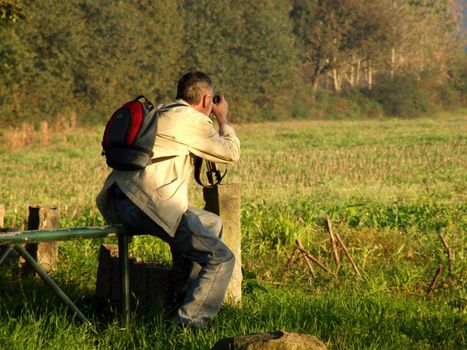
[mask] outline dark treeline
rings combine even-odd
[[[38,124],[42,119],[51,122],[68,118],[77,118],[80,124],[103,122],[115,108],[130,98],[143,93],[155,103],[167,102],[174,97],[177,78],[184,72],[191,69],[203,70],[213,77],[215,85],[230,100],[232,117],[236,122],[283,118],[364,117],[390,115],[413,116],[443,108],[460,106],[466,91],[466,62],[459,26],[463,3],[447,0],[259,0],[251,1],[229,0],[125,0],[64,0],[0,0],[0,125],[14,126],[24,122]]]

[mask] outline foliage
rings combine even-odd
[[[318,87],[319,80],[327,73],[342,67],[350,57],[361,57],[367,60],[374,59],[394,44],[396,39],[393,28],[395,13],[393,9],[387,6],[389,2],[379,0],[369,3],[363,0],[355,1],[346,0],[338,1],[294,0],[291,15],[294,22],[294,31],[301,45],[304,65],[306,72],[304,73],[314,88]]]
[[[108,112],[131,97],[143,93],[159,104],[174,96],[173,85],[182,69],[174,65],[184,53],[183,48],[182,23],[170,19],[180,16],[178,5],[176,1],[138,1],[137,5],[131,2],[118,2],[102,0],[101,1],[85,3],[81,7],[86,29],[85,38],[88,47],[83,58],[84,69],[77,67],[76,79],[79,83],[77,92],[81,98],[96,107],[105,106]],[[109,116],[105,114],[89,116],[103,121]],[[102,113],[104,109],[99,107],[96,112]]]
[[[288,93],[297,80],[295,71],[296,57],[293,45],[294,39],[291,30],[287,1],[280,2],[265,0],[248,3],[243,1],[232,0],[217,3],[214,7],[210,1],[185,1],[184,7],[187,14],[186,30],[190,35],[188,54],[189,66],[208,71],[215,79],[222,92],[231,98],[231,112],[233,121],[243,121],[263,119],[274,119],[277,114],[284,115],[289,102]]]
[[[8,0],[3,0],[1,1],[0,2],[0,25],[4,25],[6,23],[14,23],[21,19],[25,18],[22,8],[16,1]]]
[[[104,121],[116,106],[141,92],[165,100],[173,95],[172,88],[180,69],[172,69],[173,64],[182,54],[181,46],[182,32],[179,22],[171,21],[179,12],[177,2],[138,2],[138,7],[131,3],[101,0],[97,2],[68,1],[58,4],[54,1],[24,1],[29,17],[13,27],[1,28],[2,48],[6,55],[2,55],[1,62],[5,69],[4,81],[7,85],[1,91],[3,123],[13,125],[25,121],[39,123],[42,119],[52,122],[78,114],[81,122]]]
[[[463,103],[465,105],[467,105],[467,52],[462,53],[464,54],[459,55],[451,66],[451,68],[448,72],[450,79],[450,85],[457,91],[461,94]]]
[[[384,112],[380,103],[358,89],[355,88],[342,91],[338,93],[324,89],[319,90],[310,96],[308,89],[304,87],[300,88],[296,85],[294,92],[290,109],[286,115],[290,118],[299,119],[349,119],[378,118],[384,116]],[[283,117],[280,119],[286,119],[287,117]]]
[[[418,78],[427,71],[435,72],[441,81],[439,95],[434,101],[438,108],[455,107],[459,102],[458,90],[462,91],[465,79],[462,69],[453,59],[458,54],[461,37],[455,24],[460,11],[447,0],[422,2],[410,1],[363,0],[327,1],[316,0],[258,1],[250,3],[237,0],[218,1],[215,5],[206,0],[134,1],[113,1],[107,0],[85,1],[72,0],[58,3],[52,0],[22,1],[3,0],[0,4],[0,126],[17,127],[26,122],[38,128],[44,120],[58,129],[71,120],[93,125],[102,123],[122,102],[143,93],[157,104],[173,99],[178,76],[190,69],[204,70],[212,76],[216,90],[225,94],[230,102],[231,119],[236,122],[282,119],[307,115],[307,111],[322,118],[347,118],[359,114],[373,116],[381,114],[379,95],[372,103],[354,91],[384,85],[396,76],[410,75]],[[317,105],[324,95],[329,104]],[[446,88],[447,79],[454,83]]]
[[[381,104],[386,114],[392,116],[414,117],[433,113],[435,106],[433,102],[415,79],[409,76],[399,76],[392,80],[382,83],[370,90],[364,90],[367,95]]]

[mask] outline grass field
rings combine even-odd
[[[466,347],[467,322],[466,261],[467,114],[465,110],[455,114],[408,120],[394,119],[339,121],[294,121],[244,125],[236,127],[242,143],[242,160],[229,170],[227,181],[242,184],[242,259],[245,272],[243,307],[225,306],[206,332],[179,331],[157,310],[138,310],[129,332],[120,331],[117,317],[99,317],[92,305],[97,265],[98,248],[102,241],[60,242],[60,264],[53,276],[96,325],[99,335],[95,335],[83,326],[36,277],[20,278],[5,268],[0,269],[0,349],[208,349],[222,337],[265,331],[282,330],[316,335],[334,349],[458,349]],[[61,208],[61,227],[105,224],[94,206],[94,199],[108,172],[100,153],[101,128],[52,132],[45,137],[37,133],[34,140],[25,145],[14,144],[8,131],[0,135],[0,203],[6,208],[5,227],[23,227],[26,221],[26,209],[29,204]],[[322,217],[329,214],[337,233],[343,238],[362,275],[357,278],[343,253],[342,266],[337,272]],[[133,254],[145,259],[170,260],[168,249],[153,237],[135,237],[130,247]],[[317,277],[312,279],[304,263],[287,264],[297,238],[301,239],[306,249],[332,270],[331,275],[316,267]],[[454,253],[454,269],[448,272],[448,259],[439,234],[445,238]],[[427,292],[440,263],[444,268],[439,283],[429,296]],[[194,184],[191,189],[193,205],[201,205],[200,189]]]

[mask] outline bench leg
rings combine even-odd
[[[129,280],[128,251],[128,245],[129,237],[124,234],[119,234],[118,239],[118,251],[120,270],[121,292],[121,299],[122,321],[122,328],[127,329],[130,322],[130,303]]]
[[[86,325],[92,326],[91,322],[83,315],[77,307],[71,300],[63,291],[53,280],[41,267],[27,251],[22,246],[15,244],[14,247],[19,254],[24,258],[39,275],[44,281],[55,293],[61,300],[71,308]]]
[[[12,245],[9,245],[4,252],[0,258],[0,265],[2,264],[5,259],[6,259],[9,254],[14,248]]]

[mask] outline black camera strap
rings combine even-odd
[[[194,163],[194,177],[196,182],[200,185],[205,188],[212,188],[217,187],[225,176],[227,172],[227,167],[222,175],[217,167],[216,163],[204,159],[206,166],[206,177],[208,181],[208,184],[204,184],[201,179],[201,171],[203,163],[203,159],[195,156],[193,161]]]

